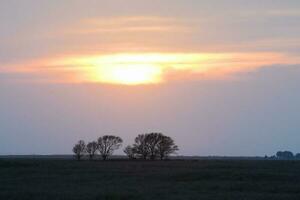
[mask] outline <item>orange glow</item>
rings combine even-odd
[[[92,80],[99,82],[113,83],[131,85],[144,84],[157,83],[161,82],[161,72],[160,68],[156,67],[155,65],[141,64],[132,64],[130,65],[118,65],[112,66],[105,68],[97,67],[95,73],[93,76]]]
[[[157,84],[174,80],[183,79],[204,79],[225,78],[229,75],[243,71],[248,71],[278,63],[285,64],[289,64],[296,59],[281,54],[269,53],[160,53],[126,53],[91,55],[65,55],[61,57],[57,57],[39,60],[26,64],[22,64],[23,68],[19,66],[15,67],[9,66],[10,71],[17,69],[18,72],[23,72],[39,74],[43,73],[47,79],[56,82],[63,82],[80,83],[84,82],[91,83],[100,83],[132,85]]]
[[[207,66],[198,66],[202,63],[208,63],[217,59],[225,59],[229,55],[201,54],[182,54],[178,53],[173,54],[153,53],[151,54],[117,54],[98,56],[89,56],[64,58],[60,61],[55,61],[52,65],[74,66],[79,67],[82,71],[81,75],[83,75],[87,81],[96,82],[100,82],[116,84],[136,85],[139,84],[152,84],[164,81],[164,73],[168,70],[189,70],[197,72],[207,70]]]

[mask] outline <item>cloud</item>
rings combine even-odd
[[[242,72],[246,72],[255,70],[265,66],[271,66],[281,64],[296,64],[300,63],[300,58],[296,56],[288,55],[277,53],[259,53],[255,52],[243,53],[173,53],[125,53],[92,55],[68,55],[42,59],[28,63],[23,63],[20,65],[10,66],[0,69],[0,73],[32,74],[39,76],[47,82],[92,83],[104,83],[122,84],[126,83],[139,84],[146,84],[166,82],[177,80],[219,79],[231,77]]]
[[[88,83],[92,82],[103,83],[115,83],[111,79],[123,79],[120,74],[128,74],[137,70],[136,79],[143,74],[144,78],[155,80],[149,82],[165,82],[177,80],[214,79],[231,77],[239,72],[252,71],[263,66],[271,66],[275,64],[298,64],[300,59],[297,55],[299,48],[299,39],[294,37],[272,37],[251,36],[256,34],[256,30],[248,32],[251,23],[257,25],[255,20],[262,20],[253,16],[244,21],[227,19],[215,21],[214,14],[205,18],[200,18],[201,14],[196,18],[183,18],[176,16],[169,17],[157,15],[131,15],[125,16],[109,15],[107,16],[86,18],[82,17],[62,26],[49,29],[45,32],[41,31],[25,43],[18,40],[7,42],[16,49],[28,48],[28,55],[37,54],[30,62],[21,58],[27,56],[27,50],[18,60],[18,51],[13,51],[5,57],[14,57],[18,62],[10,63],[0,66],[0,74],[9,73],[12,78],[14,73],[20,78],[19,74],[31,74],[38,77],[42,80],[53,82]],[[278,15],[297,14],[293,10],[285,11],[281,13],[277,10],[268,10],[269,15]],[[262,34],[271,35],[267,32],[262,30]],[[150,78],[146,72],[153,72]],[[26,77],[26,81],[31,80]]]
[[[270,10],[265,13],[270,16],[281,17],[300,17],[300,13],[299,9],[295,10],[297,9],[292,9],[286,10],[280,9],[282,10]]]
[[[300,12],[299,9],[296,9],[291,7],[289,8],[280,8],[282,9],[273,8],[249,10],[237,11],[239,15],[246,17],[253,17],[257,16],[264,17],[298,17],[300,16]]]
[[[1,63],[43,58],[44,57],[51,57],[69,54],[85,55],[92,54],[126,53],[163,52],[193,53],[204,52],[217,52],[221,53],[226,52],[283,52],[287,53],[291,52],[298,51],[299,47],[298,35],[299,30],[298,21],[290,18],[275,20],[266,16],[267,10],[261,9],[256,13],[247,14],[247,10],[241,9],[232,10],[230,14],[222,13],[215,13],[211,8],[204,11],[202,6],[199,12],[186,15],[175,15],[174,13],[166,16],[162,13],[151,12],[141,13],[129,12],[131,13],[112,13],[104,15],[75,15],[74,17],[66,19],[62,16],[58,18],[62,20],[40,22],[37,24],[29,24],[18,32],[14,29],[9,31],[3,30],[9,37],[2,41],[0,49],[1,53],[0,58]]]
[[[121,17],[113,17],[91,18],[82,19],[78,22],[73,24],[66,27],[62,30],[58,31],[54,36],[84,36],[99,35],[99,36],[107,34],[121,34],[123,35],[128,34],[163,33],[186,32],[190,30],[183,21],[178,19],[165,17],[153,16],[125,16]]]

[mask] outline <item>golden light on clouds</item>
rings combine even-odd
[[[285,65],[300,63],[299,58],[288,55],[277,53],[260,53],[256,52],[242,53],[157,53],[116,53],[92,55],[86,55],[82,54],[74,55],[67,55],[36,60],[26,63],[4,67],[0,69],[0,73],[5,73],[24,74],[35,77],[42,81],[51,82],[78,83],[94,83],[111,84],[134,85],[157,84],[180,80],[218,79],[227,79],[238,73],[252,71],[259,68],[282,64]]]
[[[70,66],[79,67],[80,71],[78,78],[85,81],[92,82],[98,82],[116,84],[136,85],[139,84],[150,84],[159,83],[166,81],[165,78],[166,74],[171,71],[183,71],[204,72],[208,70],[210,66],[198,66],[202,63],[209,65],[213,64],[216,59],[226,59],[229,55],[203,54],[190,54],[176,53],[172,54],[162,53],[145,53],[143,54],[117,54],[97,56],[70,57],[61,59],[51,63],[52,66]]]
[[[176,79],[194,79],[206,77],[206,78],[221,77],[240,71],[249,71],[264,66],[280,63],[288,63],[289,58],[286,58],[284,55],[271,53],[121,53],[117,54],[93,55],[87,55],[67,56],[43,61],[44,63],[39,65],[47,66],[46,71],[58,73],[60,71],[65,73],[70,72],[73,81],[82,82],[89,82],[115,84],[135,85],[144,84],[156,84]]]
[[[245,72],[268,66],[279,65],[300,64],[299,56],[291,53],[282,53],[285,51],[274,51],[274,49],[291,48],[296,49],[298,42],[297,38],[264,38],[260,40],[246,40],[242,42],[226,42],[226,34],[216,34],[222,38],[215,38],[214,30],[210,33],[210,25],[213,21],[203,18],[192,18],[173,16],[133,15],[126,16],[108,15],[100,16],[79,18],[69,23],[64,23],[54,28],[50,28],[43,32],[37,33],[38,37],[31,41],[31,44],[38,44],[45,47],[46,51],[37,54],[27,59],[9,63],[7,66],[0,65],[0,73],[7,74],[17,77],[25,77],[26,81],[35,80],[50,82],[85,83],[120,84],[126,85],[157,84],[169,82],[176,80],[221,79],[230,77],[240,72]],[[13,45],[17,47],[19,43],[17,39],[12,39],[17,42]],[[275,15],[282,14],[275,11]]]

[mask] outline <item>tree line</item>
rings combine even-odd
[[[279,151],[275,154],[277,155],[269,156],[271,157],[265,156],[265,158],[274,159],[300,159],[300,153],[294,154],[293,152],[289,151]]]
[[[172,138],[161,133],[148,133],[144,134],[139,134],[135,139],[133,144],[125,147],[123,151],[127,155],[129,159],[136,159],[153,160],[158,159],[162,160],[165,159],[172,154],[175,154],[179,149]],[[105,135],[100,137],[99,137],[97,141],[92,141],[87,144],[82,140],[75,144],[73,148],[73,152],[77,160],[81,160],[83,156],[88,156],[90,160],[93,160],[98,153],[102,158],[102,160],[106,160],[109,156],[113,155],[114,151],[118,149],[122,146],[123,141],[120,137],[112,135]]]

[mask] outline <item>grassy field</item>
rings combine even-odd
[[[228,160],[204,160],[194,161],[190,160],[180,161],[167,161],[163,162],[159,161],[154,162],[117,160],[104,162],[100,161],[83,161],[79,162],[71,160],[37,159],[0,159],[0,199],[7,200],[14,199],[21,200],[61,200],[73,199],[94,200],[99,199],[110,200],[124,200],[128,199],[145,200],[151,199],[160,200],[168,199],[173,200],[180,199],[184,200],[193,199],[223,199],[238,200],[269,199],[274,200],[279,199],[286,200],[295,199],[300,200],[300,161],[274,161]]]

